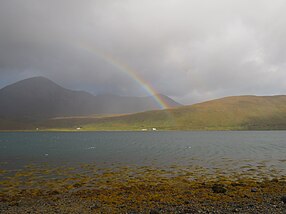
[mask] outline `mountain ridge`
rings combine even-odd
[[[131,113],[157,109],[160,107],[156,102],[153,97],[126,97],[114,95],[112,97],[104,95],[97,96],[84,91],[79,91],[67,89],[44,77],[34,77],[22,80],[4,87],[5,88],[0,89],[0,116],[6,118],[24,118],[29,119],[42,118],[40,119],[61,116],[75,116],[97,114]],[[163,97],[169,102],[170,106],[179,106],[180,104],[165,96]]]

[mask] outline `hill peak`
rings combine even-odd
[[[22,80],[7,86],[1,89],[1,92],[17,93],[21,94],[25,92],[26,93],[38,91],[45,91],[47,92],[51,90],[67,90],[46,77],[39,76],[35,76],[37,77],[33,77],[26,79]]]
[[[16,84],[21,84],[26,83],[24,84],[31,83],[39,83],[50,84],[54,84],[58,85],[56,83],[49,79],[45,77],[41,76],[37,76],[29,78],[28,78],[15,83]]]
[[[33,80],[38,81],[52,81],[46,77],[42,76],[33,76],[35,77],[31,77],[23,80],[21,81],[35,81]]]

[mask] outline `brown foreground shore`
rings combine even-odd
[[[56,168],[29,166],[22,170],[10,171],[1,171],[0,190],[0,213],[126,213],[130,214],[143,213],[267,213],[286,213],[286,176],[277,176],[262,172],[257,173],[250,169],[242,172],[235,172],[226,174],[220,170],[211,173],[207,170],[202,168],[182,168],[174,166],[167,169],[147,167],[122,167],[102,168],[91,165],[82,165],[78,168],[72,168],[66,167]]]

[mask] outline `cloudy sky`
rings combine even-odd
[[[0,87],[28,77],[37,76],[45,76],[68,88],[82,90],[86,90],[95,94],[110,93],[122,95],[142,96],[147,95],[139,84],[129,75],[114,65],[114,61],[131,69],[139,75],[158,92],[169,96],[185,104],[189,104],[209,99],[232,95],[250,94],[261,95],[286,94],[286,0],[280,0],[271,1],[265,0],[114,0],[0,0]],[[113,62],[108,58],[113,58]]]

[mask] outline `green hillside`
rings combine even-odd
[[[198,104],[165,110],[151,111],[141,113],[118,116],[114,116],[97,118],[70,118],[52,119],[33,125],[43,129],[56,129],[73,130],[80,126],[82,130],[140,130],[145,129],[149,130],[154,127],[158,130],[273,130],[286,129],[286,96],[234,96],[210,101]]]

